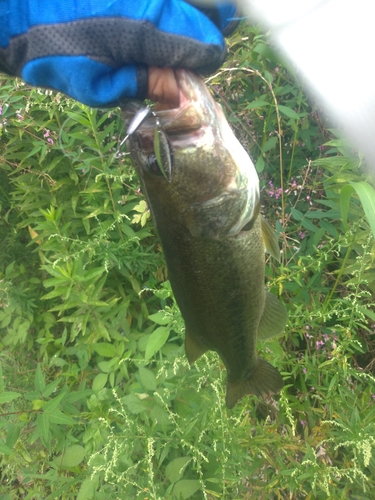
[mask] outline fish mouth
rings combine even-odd
[[[192,141],[196,140],[200,135],[199,130],[215,123],[216,114],[214,108],[216,104],[213,99],[209,102],[206,96],[206,86],[203,79],[199,76],[189,71],[182,69],[176,69],[175,74],[179,91],[179,107],[169,107],[168,105],[156,103],[153,109],[154,115],[145,119],[137,132],[143,136],[152,135],[155,128],[155,116],[158,119],[163,129],[173,141],[174,136],[183,135],[189,135]],[[134,103],[130,102],[125,109],[125,120],[129,123],[139,108]]]
[[[184,215],[189,230],[193,236],[220,239],[238,234],[243,230],[249,230],[259,214],[259,203],[260,197],[258,176],[254,166],[247,153],[235,137],[219,104],[214,101],[203,79],[199,75],[183,69],[176,69],[175,73],[180,95],[179,107],[171,108],[158,104],[153,108],[154,114],[147,118],[131,138],[132,156],[142,177],[150,173],[147,169],[147,160],[154,152],[154,135],[157,119],[167,136],[174,159],[178,163],[169,186],[179,192],[179,209]],[[192,151],[201,151],[202,155],[206,155],[207,162],[201,162],[201,172],[191,164]],[[129,106],[125,111],[127,119],[131,120],[135,112]],[[186,184],[194,195],[187,194]],[[207,175],[203,177],[202,171],[206,171]],[[229,168],[230,176],[226,175]],[[210,184],[209,189],[204,184]]]

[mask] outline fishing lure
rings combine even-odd
[[[161,124],[159,119],[153,110],[148,106],[147,106],[140,109],[136,112],[127,129],[125,138],[120,142],[120,147],[125,143],[129,136],[135,133],[149,115],[152,114],[155,119],[156,124],[154,136],[154,150],[157,163],[160,170],[164,177],[170,182],[171,182],[173,174],[173,152],[166,134]]]

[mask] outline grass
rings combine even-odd
[[[363,159],[326,125],[316,105],[308,99],[295,76],[283,66],[264,35],[254,27],[244,27],[230,39],[230,55],[226,67],[209,82],[238,135],[255,160],[261,179],[263,212],[278,233],[282,247],[282,264],[267,261],[268,288],[282,299],[289,311],[289,321],[284,336],[259,345],[260,353],[281,371],[286,385],[280,395],[265,401],[247,396],[231,412],[224,407],[225,370],[218,356],[210,352],[190,368],[183,352],[184,324],[172,294],[158,240],[136,177],[126,154],[116,159],[117,146],[125,134],[120,114],[90,109],[50,92],[31,89],[13,79],[0,80],[0,157],[0,333],[2,375],[0,385],[0,495],[5,499],[115,499],[120,498],[165,499],[369,499],[373,497],[375,397],[374,378],[375,291],[372,180],[362,167]]]

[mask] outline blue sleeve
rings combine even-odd
[[[117,105],[125,98],[144,98],[147,92],[148,66],[171,67],[183,67],[206,73],[213,71],[223,63],[226,52],[225,42],[221,31],[230,24],[235,10],[232,4],[220,4],[220,8],[210,10],[204,13],[183,0],[63,0],[0,0],[0,70],[21,77],[30,84],[59,90],[91,106]]]

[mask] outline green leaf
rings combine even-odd
[[[279,111],[288,117],[294,119],[299,120],[299,115],[292,109],[286,106],[282,105],[278,105],[278,107]]]
[[[357,306],[359,311],[361,312],[372,320],[375,321],[375,312],[372,311],[363,306]]]
[[[78,282],[84,282],[94,278],[96,278],[104,274],[105,272],[105,267],[103,266],[98,268],[92,269],[88,271],[83,275],[78,275],[75,277]]]
[[[344,226],[347,230],[347,217],[349,210],[349,202],[351,194],[355,190],[360,200],[365,214],[372,231],[374,239],[375,237],[375,191],[373,187],[366,182],[362,181],[363,182],[351,182],[350,184],[343,187],[340,194],[340,207]]]
[[[90,129],[91,129],[91,124],[89,120],[82,114],[77,113],[75,112],[71,112],[67,111],[66,114],[73,120],[81,124],[84,128],[86,127]]]
[[[16,425],[12,423],[9,423],[7,427],[6,444],[9,448],[13,448],[14,445],[17,441],[20,433],[21,427],[21,425]]]
[[[156,329],[150,336],[147,343],[145,355],[145,360],[147,361],[157,352],[161,349],[166,342],[169,336],[169,329],[162,326]]]
[[[42,392],[43,397],[48,398],[57,387],[61,381],[63,379],[59,378],[54,381],[48,384]]]
[[[63,399],[66,394],[67,393],[63,392],[56,397],[46,402],[43,407],[43,411],[46,412],[51,413],[54,409],[58,407],[62,399]]]
[[[143,387],[148,391],[155,391],[157,387],[156,377],[152,371],[148,369],[143,367],[139,367],[139,371],[140,381]]]
[[[119,358],[114,358],[109,361],[103,361],[98,363],[99,368],[105,373],[109,373],[114,371],[117,367],[118,366]]]
[[[102,389],[105,385],[107,383],[108,375],[109,374],[103,373],[99,373],[94,379],[92,384],[92,388],[94,391],[98,391]]]
[[[336,229],[332,224],[325,220],[321,220],[319,223],[320,226],[333,237],[336,238],[338,238],[338,233]]]
[[[167,478],[170,482],[174,483],[178,481],[182,478],[184,471],[187,465],[191,461],[191,457],[184,456],[186,457],[180,457],[173,460],[167,465],[165,473]]]
[[[76,500],[90,500],[94,498],[96,489],[98,484],[98,480],[96,476],[92,479],[90,478],[86,478],[82,483],[80,489],[76,498]]]
[[[77,421],[57,409],[56,409],[49,413],[50,421],[50,422],[54,424],[65,425],[76,425]]]
[[[130,395],[125,396],[122,400],[130,412],[134,414],[138,414],[143,412],[147,410],[147,406],[145,402],[140,399],[137,395],[133,394],[128,394]]]
[[[46,386],[45,380],[41,369],[40,363],[38,363],[35,375],[34,384],[36,390],[42,393]]]
[[[303,219],[302,221],[301,219],[301,225],[305,228],[315,233],[318,229],[316,226],[307,219]]]
[[[1,394],[4,390],[5,386],[3,377],[2,364],[0,360],[0,392]]]
[[[186,480],[181,480],[177,482],[174,486],[173,491],[174,495],[179,499],[181,498],[185,500],[191,497],[196,492],[201,489],[201,485],[200,481],[196,480],[184,479]]]
[[[265,165],[264,159],[262,155],[261,154],[258,158],[257,162],[256,160],[256,165],[255,165],[257,172],[261,173],[262,172],[263,172]]]
[[[277,143],[278,141],[278,137],[276,136],[272,136],[274,137],[269,138],[265,144],[262,148],[262,153],[265,153],[272,149]]]
[[[85,447],[78,445],[73,445],[68,448],[58,457],[54,461],[58,467],[63,468],[72,468],[77,466],[81,463],[84,458],[85,454]]]
[[[4,392],[0,394],[0,404],[8,403],[9,402],[21,396],[21,394],[16,392],[8,391],[9,392]]]
[[[148,316],[148,319],[159,325],[166,325],[170,323],[171,322],[171,318],[164,312],[166,311],[159,311],[158,313],[152,314]]]
[[[92,391],[91,389],[83,389],[85,390],[68,392],[67,395],[66,401],[70,403],[73,403],[80,400],[83,402],[87,400],[89,396],[91,396],[93,392]]]
[[[96,352],[100,355],[104,357],[114,357],[118,354],[114,345],[113,344],[105,343],[95,343],[97,344],[93,344],[93,347]]]
[[[42,413],[38,415],[37,420],[37,428],[39,432],[41,438],[44,445],[47,446],[49,445],[49,417],[46,413]]]
[[[65,295],[65,299],[69,297],[71,290],[71,286],[59,286],[50,292],[46,294],[41,297],[41,300],[48,300],[56,297]]]
[[[354,189],[350,184],[344,186],[341,190],[340,195],[340,202],[341,216],[344,227],[346,231],[348,230],[348,226],[347,221],[349,211],[350,199]]]
[[[0,454],[7,455],[11,454],[12,453],[12,449],[7,446],[1,441],[0,442]]]
[[[301,225],[310,231],[314,232],[315,233],[318,229],[317,227],[308,220],[306,219],[304,214],[298,210],[293,207],[291,207],[291,212],[294,219],[301,222]]]
[[[265,101],[265,97],[260,98],[246,105],[246,109],[253,109],[260,108],[264,106],[268,106],[269,104],[269,102]]]
[[[304,216],[304,214],[298,210],[293,207],[291,207],[291,211],[292,215],[295,220],[299,221],[303,220]]]

